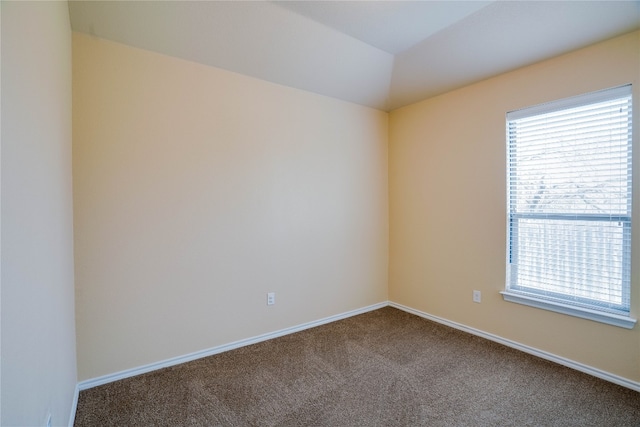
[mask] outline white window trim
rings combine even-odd
[[[629,315],[616,314],[607,312],[545,299],[529,293],[511,289],[507,288],[501,291],[504,301],[520,304],[602,323],[628,329],[632,329],[638,321]],[[552,102],[555,106],[554,110],[560,110],[594,102],[609,98],[612,93],[623,95],[631,92],[631,84],[618,87]],[[552,111],[547,104],[539,105],[509,112],[508,117],[512,120],[538,112],[544,113]],[[508,265],[509,254],[507,248],[507,263]],[[632,287],[631,282],[627,286]],[[576,102],[577,98],[581,101]]]
[[[501,291],[504,300],[510,302],[526,305],[532,307],[543,309],[559,313],[573,316],[611,325],[629,329],[633,328],[637,320],[631,317],[618,315],[560,303],[546,300],[529,295],[522,294],[512,291]]]

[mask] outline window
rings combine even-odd
[[[629,317],[630,304],[632,119],[631,85],[627,85],[523,109],[507,113],[508,174],[507,183],[508,232],[507,247],[507,281],[504,299],[629,328],[633,327],[635,320]]]

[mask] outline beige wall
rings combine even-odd
[[[504,288],[506,248],[505,112],[548,101],[628,83],[634,83],[635,128],[639,128],[638,114],[640,95],[640,33],[636,32],[506,74],[391,112],[390,118],[389,179],[390,195],[390,255],[389,296],[391,301],[588,365],[636,381],[640,381],[640,325],[628,330],[502,301],[499,291]],[[635,174],[632,291],[632,316],[640,317],[640,265],[637,261],[640,248],[640,219],[639,174]],[[482,304],[472,303],[473,289],[482,291]],[[639,152],[638,139],[639,132],[635,132],[634,150]]]
[[[73,149],[78,363],[80,380],[98,377],[322,318],[387,300],[388,258],[387,113],[268,83],[229,72],[73,33]],[[276,306],[266,306],[266,292],[276,292]]]
[[[1,194],[2,198],[1,223],[1,392],[2,412],[0,424],[4,426],[44,426],[50,413],[52,425],[68,425],[76,386],[76,365],[74,315],[73,238],[71,157],[71,35],[67,2],[7,2],[3,1],[1,7],[2,64],[1,69],[1,151]]]

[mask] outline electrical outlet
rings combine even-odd
[[[274,305],[275,303],[275,292],[271,292],[267,293],[267,305]]]
[[[481,291],[475,290],[473,292],[473,302],[477,303],[481,303]]]

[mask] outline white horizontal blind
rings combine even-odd
[[[631,86],[627,85],[512,112],[507,114],[508,164],[508,259],[507,290],[534,297],[629,316],[630,295],[631,223],[631,153],[632,141]]]

